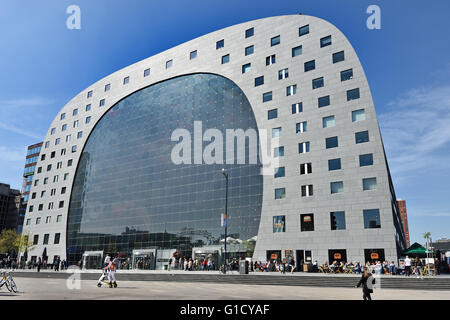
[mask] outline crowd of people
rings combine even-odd
[[[22,261],[19,264],[16,259],[9,257],[0,259],[0,269],[13,269],[11,270],[20,269],[26,269],[37,270],[38,272],[42,269],[50,269],[55,271],[66,270],[68,267],[66,260],[62,260],[58,257],[53,260],[53,262],[48,262],[45,258],[45,260],[40,257],[36,260],[29,260],[28,262]]]
[[[208,271],[215,270],[216,265],[212,258],[198,258],[194,259],[185,257],[176,258],[178,257],[171,257],[168,262],[168,271],[173,270],[196,271]]]

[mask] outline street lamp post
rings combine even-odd
[[[228,219],[227,212],[228,192],[228,175],[224,168],[222,168],[222,171],[221,171],[224,176],[226,180],[226,193],[225,212],[225,229],[224,234],[225,232],[224,247],[224,258],[223,269],[223,273],[226,274],[226,267],[227,247],[227,231]]]

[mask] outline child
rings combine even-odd
[[[111,288],[114,286],[116,289],[117,285],[115,276],[116,266],[114,262],[110,260],[108,264],[103,270],[108,270],[108,275],[109,287]]]

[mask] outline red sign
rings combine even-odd
[[[378,259],[379,257],[378,253],[371,253],[370,255],[371,259]]]
[[[341,254],[339,253],[335,253],[334,255],[334,259],[341,259]]]
[[[271,254],[271,259],[277,259],[278,257],[278,255],[276,254]]]

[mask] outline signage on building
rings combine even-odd
[[[341,254],[339,253],[334,253],[334,259],[341,259]]]
[[[371,259],[379,259],[379,257],[378,253],[371,253],[370,255]]]

